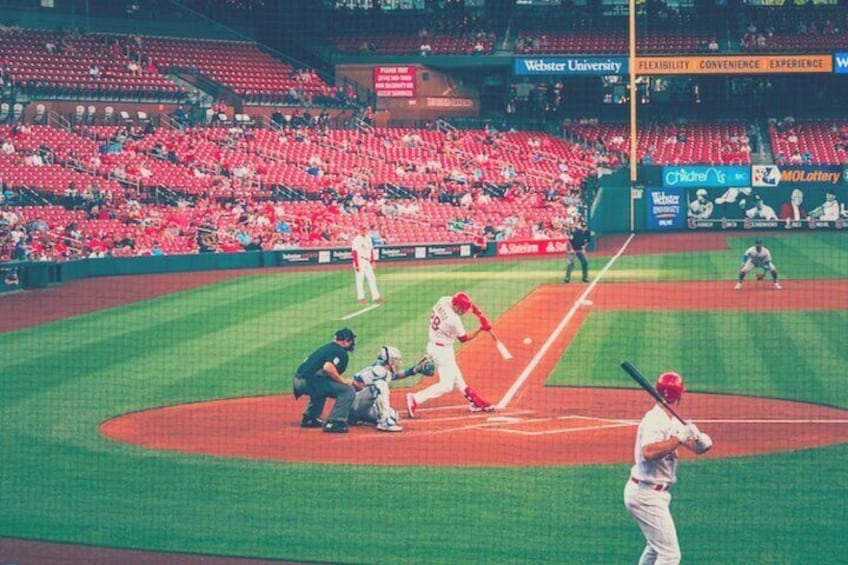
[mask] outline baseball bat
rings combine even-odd
[[[651,382],[647,380],[638,368],[629,361],[625,360],[620,365],[623,370],[638,384],[654,398],[658,402],[662,405],[678,420],[683,424],[687,426],[687,423],[667,401],[664,397],[662,397]]]
[[[488,330],[489,335],[493,339],[498,350],[501,356],[505,360],[512,360],[513,356],[504,344],[500,341],[492,330]]]

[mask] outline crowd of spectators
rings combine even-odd
[[[422,237],[451,241],[481,236],[492,239],[540,237],[541,233],[556,234],[558,227],[583,213],[579,189],[583,178],[595,171],[594,151],[540,134],[500,131],[492,128],[444,133],[433,130],[378,130],[354,135],[327,129],[320,114],[314,119],[307,115],[283,122],[278,130],[219,128],[169,130],[128,126],[80,126],[73,134],[52,132],[48,127],[33,126],[33,139],[43,140],[36,154],[59,165],[90,171],[54,192],[51,206],[22,206],[25,194],[5,184],[0,209],[0,258],[40,260],[281,249],[347,245],[359,223],[378,226],[383,241],[399,243]],[[240,184],[242,177],[260,176],[266,171],[252,168],[252,163],[274,164],[274,158],[251,160],[260,151],[258,143],[269,138],[316,152],[300,153],[302,166],[324,180],[318,192],[293,201],[278,198],[280,194],[248,182]],[[361,166],[335,168],[327,156],[352,151],[367,159],[376,151],[385,156],[410,154],[394,158],[396,178],[427,178],[426,182],[394,185],[378,177],[367,161]],[[145,187],[166,166],[207,175],[209,189],[191,193],[167,190],[168,198]],[[22,154],[9,137],[0,141],[0,150],[18,157]],[[406,232],[407,225],[421,225],[422,230]],[[54,143],[64,148],[59,154],[53,152]],[[222,192],[220,183],[234,189]],[[34,161],[24,167],[40,167]]]

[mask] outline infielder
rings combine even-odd
[[[378,289],[373,266],[376,261],[376,255],[371,238],[368,234],[366,225],[361,225],[359,234],[352,240],[352,259],[355,272],[355,285],[357,298],[360,303],[365,304],[366,302],[364,288],[364,281],[367,280],[372,300],[377,303],[384,302]]]
[[[646,539],[646,546],[639,561],[639,565],[671,565],[680,563],[681,554],[675,525],[669,508],[671,500],[670,488],[676,483],[676,472],[678,461],[677,448],[682,445],[697,454],[706,453],[712,446],[712,440],[706,433],[700,432],[694,423],[682,424],[659,402],[646,413],[639,425],[634,449],[635,463],[624,489],[624,502],[627,509],[636,521]],[[684,390],[683,378],[678,373],[667,372],[660,375],[656,384],[656,391],[670,404],[679,406]]]
[[[470,412],[493,411],[494,406],[480,397],[471,387],[467,386],[456,360],[454,348],[455,341],[465,343],[474,339],[482,332],[492,330],[491,324],[473,303],[470,297],[464,291],[451,296],[441,297],[434,306],[431,312],[428,332],[430,337],[426,352],[433,359],[438,375],[438,382],[416,393],[409,393],[406,397],[407,410],[410,418],[414,418],[417,409],[421,404],[450,392],[454,387],[463,394],[468,403]],[[465,330],[460,317],[471,309],[479,319],[480,326],[469,334]]]
[[[427,356],[422,357],[416,365],[405,370],[401,370],[402,354],[396,347],[384,345],[380,348],[376,362],[354,374],[353,385],[357,390],[350,415],[350,421],[376,423],[376,430],[387,432],[399,432],[404,429],[398,423],[398,413],[391,407],[389,383],[418,374],[432,376],[435,371],[435,363]]]
[[[749,247],[742,256],[742,262],[738,276],[738,280],[735,286],[735,290],[741,290],[746,274],[752,269],[762,268],[771,274],[774,289],[781,291],[782,287],[778,281],[778,273],[774,264],[773,264],[770,252],[767,248],[763,246],[762,240],[757,239],[754,246]]]

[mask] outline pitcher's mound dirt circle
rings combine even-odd
[[[298,426],[303,405],[287,395],[220,400],[147,410],[110,419],[101,426],[102,433],[113,440],[149,448],[215,456],[279,461],[369,465],[496,466],[512,467],[628,463],[632,460],[632,448],[637,420],[651,405],[651,400],[643,391],[582,388],[545,388],[543,398],[534,408],[509,408],[493,414],[470,414],[459,406],[437,406],[421,410],[416,420],[404,419],[402,433],[380,433],[370,426],[352,426],[350,434],[324,434],[320,430],[302,429]],[[708,457],[726,457],[784,451],[848,442],[848,411],[796,402],[736,396],[688,393],[685,398],[684,413],[712,436],[716,445]]]

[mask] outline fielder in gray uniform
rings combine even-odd
[[[399,432],[404,429],[398,423],[398,412],[391,407],[389,385],[392,381],[406,378],[418,374],[431,377],[435,371],[435,362],[427,356],[423,357],[412,367],[401,371],[402,354],[396,347],[384,345],[380,348],[376,362],[354,374],[353,385],[357,390],[350,415],[351,422],[376,423],[377,430],[388,432]]]
[[[774,289],[781,290],[782,288],[778,280],[778,273],[776,267],[772,261],[770,252],[763,244],[762,240],[757,239],[754,246],[749,247],[742,256],[742,263],[738,275],[738,280],[735,287],[736,290],[741,290],[746,274],[752,269],[761,269],[770,272],[773,282]]]
[[[636,521],[647,541],[638,565],[675,565],[680,562],[681,554],[675,525],[669,508],[671,500],[670,488],[676,483],[676,472],[678,461],[677,448],[683,446],[697,454],[706,453],[712,446],[712,440],[706,433],[700,432],[694,423],[682,424],[659,402],[646,413],[639,425],[634,450],[635,461],[624,489],[624,502],[627,509]],[[660,375],[656,384],[656,390],[670,405],[679,405],[684,391],[684,381],[678,373],[667,372]]]

